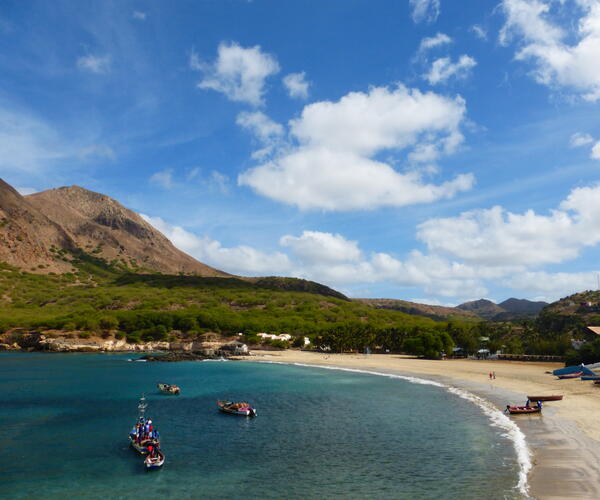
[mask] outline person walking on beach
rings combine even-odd
[[[496,371],[492,372],[493,377],[494,381],[496,379],[496,375],[495,372]]]
[[[489,378],[491,381],[493,376],[492,372],[489,372]]]

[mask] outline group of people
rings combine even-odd
[[[158,449],[158,443],[160,436],[158,429],[154,427],[150,419],[146,421],[144,417],[140,416],[139,420],[134,426],[130,434],[133,440],[140,444],[141,444],[145,441],[150,440],[156,443],[154,447]]]
[[[528,398],[525,404],[526,407],[532,407],[531,402]],[[537,408],[542,408],[542,401],[538,400],[536,404]]]

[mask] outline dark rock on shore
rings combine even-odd
[[[190,361],[194,361],[212,359],[212,360],[227,359],[237,359],[231,356],[228,352],[222,352],[218,351],[215,353],[204,353],[196,351],[197,352],[169,352],[165,354],[149,355],[142,356],[140,359],[152,362],[167,362]]]

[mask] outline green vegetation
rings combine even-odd
[[[290,333],[293,337],[290,342],[274,342],[273,347],[302,347],[304,335],[309,337],[313,347],[342,351],[363,352],[366,348],[381,352],[404,352],[436,359],[444,353],[450,355],[454,346],[460,347],[465,354],[475,354],[481,347],[513,354],[551,354],[587,362],[600,360],[600,342],[588,345],[578,353],[570,351],[570,338],[586,338],[586,324],[600,324],[600,312],[588,308],[585,315],[558,310],[552,306],[547,307],[537,319],[503,322],[438,321],[389,309],[379,309],[347,299],[337,292],[317,283],[287,278],[267,278],[246,280],[235,278],[206,278],[182,275],[142,274],[117,262],[108,263],[95,255],[82,252],[70,253],[50,248],[72,264],[76,272],[59,275],[30,274],[0,262],[0,333],[15,327],[39,330],[79,331],[79,337],[114,334],[131,342],[141,342],[153,340],[196,339],[207,331],[230,335],[244,332],[244,341],[253,344],[262,342],[257,333]]]

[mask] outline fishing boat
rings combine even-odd
[[[137,432],[138,427],[146,424],[145,412],[147,405],[144,395],[139,401],[138,406],[139,415],[135,425],[129,435],[130,446],[135,449],[139,454],[145,455],[149,453],[148,445],[158,447],[160,443],[159,439],[152,438],[138,439]],[[151,419],[147,421],[151,424]]]
[[[524,414],[541,413],[541,406],[513,406],[507,405],[506,409],[505,411],[511,414]]]
[[[161,393],[165,394],[178,395],[181,393],[180,389],[177,385],[171,384],[162,383],[158,383],[157,386]]]
[[[147,470],[157,469],[163,466],[165,459],[165,455],[160,450],[156,450],[153,454],[147,456],[144,461],[145,466]]]
[[[558,379],[572,379],[581,377],[583,375],[583,371],[578,371],[580,372],[570,373],[571,374],[558,375]]]
[[[222,401],[217,401],[217,405],[220,411],[231,414],[242,416],[248,416],[253,417],[257,416],[256,410],[247,403],[243,402],[234,403],[230,401]]]
[[[533,402],[542,401],[558,401],[563,399],[563,395],[550,395],[546,396],[527,396],[528,399]]]

